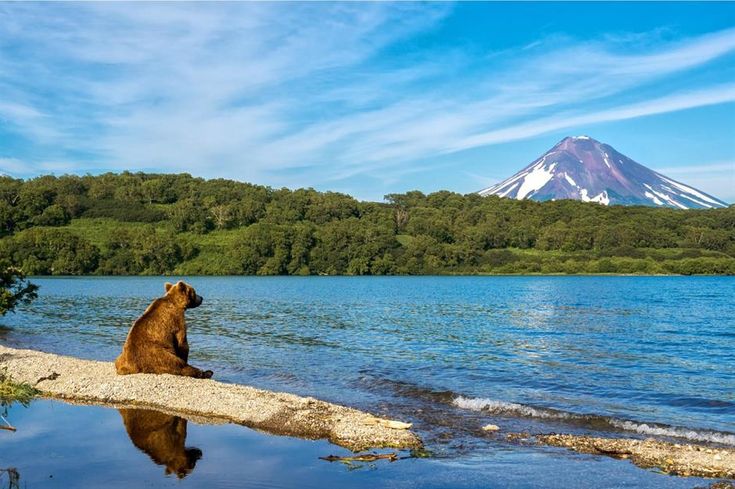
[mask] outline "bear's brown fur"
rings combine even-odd
[[[139,409],[119,409],[127,432],[133,444],[139,449],[150,456],[155,463],[166,467],[166,474],[175,474],[181,479],[191,472],[202,455],[202,451],[197,448],[186,448],[187,423],[185,419],[155,411]]]
[[[197,307],[202,303],[202,297],[196,294],[195,289],[180,280],[176,285],[166,283],[164,296],[153,301],[130,329],[121,354],[114,363],[118,374],[149,373],[164,373],[201,378],[211,378],[212,370],[203,371],[187,364],[189,351],[184,313],[186,309]]]

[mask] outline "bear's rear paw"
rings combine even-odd
[[[201,378],[206,379],[208,379],[212,377],[213,375],[213,371],[209,370],[205,370],[207,371],[203,371],[201,375]]]

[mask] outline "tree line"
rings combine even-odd
[[[28,274],[235,274],[284,275],[345,274],[360,275],[472,273],[638,273],[735,274],[735,207],[707,210],[680,210],[646,207],[604,206],[567,200],[540,203],[441,191],[426,195],[417,191],[387,195],[384,202],[362,202],[342,193],[279,189],[222,179],[203,179],[184,174],[124,173],[120,174],[47,176],[23,180],[0,176],[0,259]]]

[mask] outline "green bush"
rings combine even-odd
[[[127,222],[137,222],[152,223],[161,221],[166,219],[166,213],[150,205],[144,205],[140,203],[128,203],[116,200],[107,199],[105,200],[92,201],[87,200],[86,205],[88,206],[82,214],[83,217],[90,218],[111,218],[118,221]]]
[[[0,260],[0,316],[12,311],[20,304],[27,304],[37,297],[37,291],[38,287],[26,280],[25,275],[22,270],[9,265],[7,261]]]

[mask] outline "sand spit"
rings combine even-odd
[[[312,398],[268,391],[242,385],[168,375],[141,374],[121,376],[116,375],[113,363],[86,360],[29,350],[14,349],[0,345],[0,368],[5,368],[13,378],[36,386],[45,397],[102,405],[149,408],[163,411],[198,421],[209,420],[214,423],[227,421],[275,434],[312,439],[324,439],[354,451],[387,447],[403,449],[421,448],[421,440],[403,423],[377,418],[367,413]]]
[[[688,444],[680,444],[650,439],[643,440],[631,439],[604,438],[566,434],[547,434],[534,437],[542,444],[567,448],[582,453],[606,455],[618,458],[629,459],[635,464],[644,468],[656,468],[667,474],[682,476],[690,476],[714,478],[735,478],[735,449],[710,447]]]

